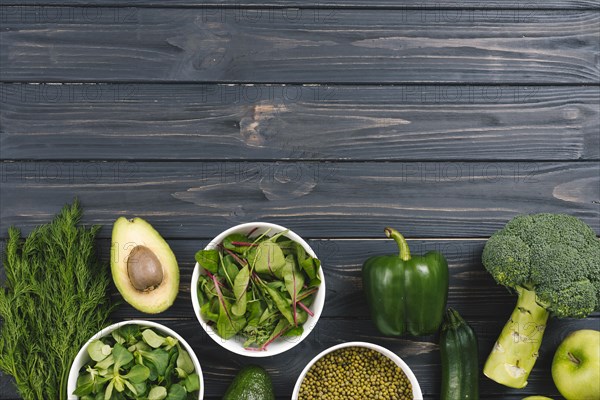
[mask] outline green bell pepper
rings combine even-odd
[[[362,270],[363,280],[363,285],[373,321],[381,333],[388,336],[399,336],[408,333],[414,336],[433,334],[437,331],[443,319],[448,291],[449,277],[447,261],[441,253],[434,251],[429,252],[424,255],[411,257],[409,247],[404,237],[397,231],[388,227],[385,231],[386,236],[395,240],[399,247],[399,255],[384,255],[371,257],[364,262]]]

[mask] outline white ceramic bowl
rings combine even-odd
[[[296,383],[292,396],[292,400],[298,400],[301,384],[310,368],[321,358],[327,354],[342,348],[351,347],[363,347],[377,351],[390,359],[401,368],[408,378],[412,386],[414,400],[423,400],[423,396],[418,382],[415,375],[408,366],[401,358],[391,351],[381,346],[366,342],[348,342],[333,346],[323,351],[311,360],[302,371]]]
[[[279,337],[263,351],[246,350],[243,346],[244,339],[239,335],[227,340],[220,337],[217,333],[200,314],[200,306],[197,291],[197,285],[199,277],[203,270],[197,262],[192,275],[191,288],[191,295],[194,312],[199,322],[210,338],[226,349],[237,354],[250,357],[267,357],[282,353],[294,347],[307,337],[316,325],[323,309],[325,298],[325,282],[322,265],[318,272],[321,282],[314,301],[310,308],[314,315],[309,317],[303,326],[304,330],[302,335],[297,337]],[[288,230],[285,236],[301,244],[308,254],[316,258],[317,256],[308,244],[298,235],[284,227],[275,224],[262,222],[252,222],[238,225],[226,230],[213,239],[204,249],[214,249],[228,236],[234,233],[248,234],[254,229],[253,238],[268,231],[269,236]]]
[[[70,400],[78,399],[77,396],[72,395],[76,388],[80,369],[90,360],[87,350],[88,345],[94,340],[99,339],[108,335],[113,331],[125,325],[135,324],[152,328],[164,335],[173,337],[178,340],[183,347],[190,355],[196,371],[199,375],[200,387],[198,398],[200,400],[204,399],[204,384],[202,370],[196,354],[191,347],[181,336],[171,329],[161,324],[150,321],[140,320],[130,320],[113,324],[105,328],[97,333],[88,340],[80,350],[74,360],[69,373],[67,388],[68,398]]]

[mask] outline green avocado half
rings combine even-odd
[[[179,291],[179,270],[176,258],[168,244],[150,224],[141,218],[128,219],[120,216],[113,225],[111,251],[111,267],[112,277],[117,288],[125,300],[132,306],[140,311],[151,314],[163,312],[172,305]]]

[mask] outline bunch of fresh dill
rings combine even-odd
[[[99,226],[88,228],[77,225],[81,217],[81,209],[76,199],[72,205],[66,205],[51,223],[35,228],[25,240],[21,239],[20,231],[12,226],[9,230],[3,264],[6,277],[0,288],[0,370],[14,377],[19,392],[25,400],[66,400],[69,396],[66,389],[68,375],[71,363],[82,345],[96,332],[106,326],[108,317],[112,310],[107,292],[110,281],[107,267],[97,260],[95,241]]]

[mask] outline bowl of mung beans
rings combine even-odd
[[[393,352],[381,346],[365,342],[348,342],[331,347],[323,351],[310,361],[301,373],[296,383],[292,396],[292,400],[360,400],[364,399],[383,400],[422,400],[423,396],[416,377],[405,362]]]

